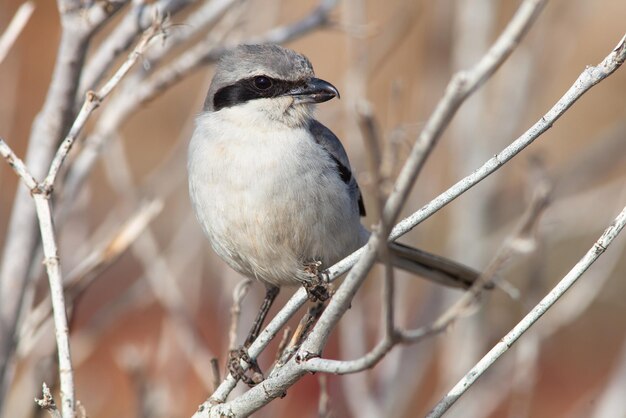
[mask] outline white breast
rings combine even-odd
[[[321,261],[325,268],[357,249],[363,237],[361,224],[345,185],[336,173],[335,163],[304,127],[290,128],[282,123],[268,121],[246,110],[243,105],[199,116],[189,150],[189,182],[191,199],[198,218],[213,248],[231,267],[245,275],[276,285],[297,283],[308,278],[302,267],[306,262]]]

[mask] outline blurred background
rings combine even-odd
[[[217,357],[222,371],[228,346],[233,288],[243,279],[212,254],[189,207],[185,162],[186,146],[212,76],[212,57],[183,71],[181,57],[203,44],[210,48],[257,39],[273,28],[305,19],[318,5],[317,1],[232,1],[214,25],[196,23],[194,14],[212,2],[195,2],[171,15],[170,38],[155,43],[129,76],[93,115],[68,163],[55,205],[64,274],[76,283],[72,288],[71,340],[78,398],[90,417],[189,417],[212,390],[210,358]],[[553,199],[538,228],[536,252],[514,258],[500,274],[521,291],[517,301],[498,291],[490,292],[479,311],[455,324],[448,332],[410,347],[397,347],[371,371],[350,376],[308,376],[255,415],[261,417],[406,417],[423,416],[585,253],[626,203],[626,69],[621,69],[581,98],[548,132],[504,167],[404,237],[404,241],[483,269],[510,234],[527,207],[539,177],[553,184]],[[395,175],[454,71],[474,65],[502,30],[521,2],[510,0],[373,1],[343,0],[330,10],[329,22],[285,44],[309,57],[318,76],[337,85],[342,97],[319,106],[317,117],[342,139],[370,207],[373,203],[363,143],[355,112],[358,103],[370,102],[380,129],[383,145]],[[621,236],[566,296],[456,404],[447,417],[626,417],[623,393],[626,376],[626,237]],[[403,215],[410,214],[476,168],[524,132],[555,104],[587,65],[599,64],[625,33],[626,2],[614,0],[552,0],[522,42],[493,78],[461,108],[420,175]],[[0,135],[20,157],[26,154],[31,126],[43,103],[49,86],[61,33],[55,2],[36,0],[34,13],[0,68]],[[35,267],[20,322],[16,368],[1,416],[14,417],[42,416],[33,403],[44,381],[56,389],[57,368],[53,326],[47,316],[48,290],[44,272]],[[350,360],[367,352],[380,336],[380,271],[374,270],[334,334],[325,356]],[[461,295],[398,271],[397,313],[402,326],[427,325]],[[0,245],[4,245],[18,180],[7,164],[0,162]],[[141,2],[135,2],[122,9],[92,40],[88,63]],[[243,304],[239,339],[240,343],[263,297],[262,285],[253,284]],[[179,68],[179,76],[145,97],[140,91],[168,68]],[[22,0],[0,0],[0,33],[6,27]],[[276,342],[260,357],[264,370],[274,361]],[[284,288],[272,313],[294,292]],[[106,77],[127,57],[122,52]]]

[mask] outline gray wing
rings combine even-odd
[[[337,174],[346,185],[349,192],[357,202],[360,216],[365,216],[366,214],[363,198],[356,180],[352,173],[348,157],[344,148],[337,136],[328,128],[313,118],[309,124],[309,129],[317,143],[325,149],[336,164],[337,168]]]

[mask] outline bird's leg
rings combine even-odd
[[[258,336],[264,321],[273,303],[279,292],[279,288],[271,285],[267,285],[266,290],[266,295],[251,329],[250,330],[243,346],[229,352],[228,366],[228,370],[235,379],[239,379],[251,387],[259,383],[263,380],[263,375],[257,362],[248,355],[248,349]],[[253,373],[252,376],[245,375],[245,371],[241,365],[242,360],[248,364]]]
[[[264,321],[275,299],[279,293],[279,287],[271,285],[266,285],[266,295],[251,329],[244,343],[244,347],[248,348],[251,344],[255,341],[259,334]]]
[[[318,271],[321,265],[320,261],[305,262],[304,268],[305,272],[309,274],[311,280],[304,283],[303,285],[310,300],[314,302],[318,301],[323,302],[330,298],[329,285],[328,281],[322,276],[326,274],[326,271]]]

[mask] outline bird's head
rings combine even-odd
[[[292,125],[304,124],[310,116],[314,104],[324,102],[339,96],[338,90],[329,82],[316,78],[310,61],[304,56],[292,50],[271,44],[241,45],[224,53],[218,64],[204,104],[205,111],[216,112],[225,109],[240,109],[254,115],[262,114],[271,120]]]

